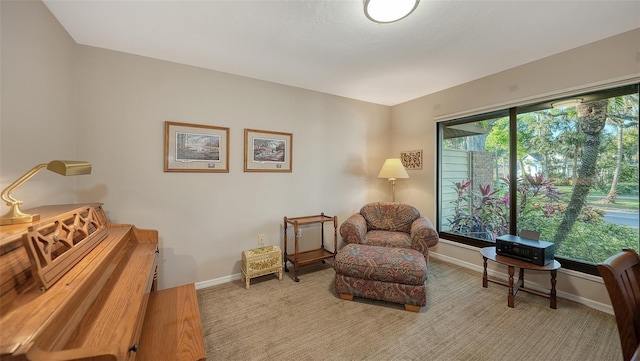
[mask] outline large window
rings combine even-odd
[[[443,122],[438,124],[438,229],[443,238],[483,247],[495,242],[496,237],[506,234],[517,234],[524,229],[540,231],[540,239],[554,243],[556,256],[566,268],[597,274],[595,265],[624,248],[640,249],[638,222],[639,206],[639,145],[638,130],[639,117],[638,84],[525,106]]]

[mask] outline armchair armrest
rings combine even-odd
[[[428,248],[435,246],[438,242],[439,236],[435,228],[431,222],[427,217],[421,216],[412,223],[410,235],[412,246],[412,248],[418,250],[426,256],[428,255]]]
[[[367,231],[367,227],[365,219],[361,214],[357,213],[346,219],[340,227],[340,234],[342,238],[345,243],[353,243],[357,244],[362,243],[365,237]]]

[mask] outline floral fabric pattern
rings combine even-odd
[[[336,290],[338,294],[349,294],[355,296],[421,307],[426,305],[426,292],[425,283],[427,275],[427,265],[424,257],[420,252],[409,249],[348,244],[339,251],[335,258],[334,267],[336,272],[335,281]]]
[[[337,273],[357,278],[380,281],[413,285],[423,285],[427,276],[427,267],[425,259],[421,253],[412,249],[383,247],[362,245],[349,244],[342,248],[337,254],[335,258],[334,268]]]
[[[418,210],[409,205],[391,202],[378,202],[368,204],[362,207],[360,211],[367,223],[368,230],[383,230],[409,233],[412,222],[421,216]]]
[[[426,305],[426,291],[424,286],[406,285],[395,283],[391,283],[379,281],[375,281],[360,279],[338,274],[337,273],[335,278],[336,290],[339,294],[349,294],[354,296],[402,304],[419,306],[422,307]]]
[[[344,242],[348,244],[363,244],[376,246],[410,248],[421,252],[427,260],[429,248],[437,244],[439,236],[432,223],[427,217],[421,216],[417,209],[407,204],[388,202],[375,202],[363,206],[359,212],[346,219],[340,227],[340,233]]]
[[[373,230],[366,233],[363,240],[362,244],[379,246],[388,247],[392,247],[411,248],[411,241],[409,233],[378,230]]]

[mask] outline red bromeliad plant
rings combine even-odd
[[[548,212],[557,207],[560,200],[560,193],[557,189],[553,187],[553,179],[547,178],[540,174],[535,176],[525,174],[524,178],[519,179],[518,184],[519,201],[518,208],[518,218],[524,217],[533,212],[539,213],[544,216],[552,215]],[[508,177],[502,181],[509,182]]]
[[[454,205],[454,216],[449,218],[450,227],[450,231],[459,234],[487,240],[493,240],[498,235],[508,231],[508,203],[507,198],[499,196],[500,190],[493,189],[489,183],[485,186],[479,184],[477,192],[472,190],[472,180],[464,180],[454,184],[458,197],[452,202]]]
[[[500,179],[504,186],[500,189],[492,189],[490,184],[484,185],[478,184],[477,190],[472,190],[472,180],[465,180],[453,184],[457,194],[456,200],[452,201],[454,208],[454,215],[448,219],[451,232],[480,239],[493,240],[498,236],[509,232],[510,195],[503,189],[508,189],[509,177]],[[549,216],[557,211],[560,194],[553,186],[553,180],[540,175],[533,176],[527,174],[518,183],[518,218],[533,216]]]

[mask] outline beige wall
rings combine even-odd
[[[428,209],[427,214],[435,221],[435,154],[436,144],[435,140],[436,120],[453,118],[494,109],[503,109],[511,106],[559,96],[563,94],[573,94],[596,88],[640,81],[640,29],[622,34],[496,74],[392,107],[392,152],[410,149],[423,149],[426,167],[422,170],[410,171],[411,178],[404,184],[403,197],[409,198],[422,209]],[[609,299],[600,278],[575,272],[562,271],[557,285],[561,295],[608,311]],[[481,269],[482,260],[476,248],[463,246],[457,243],[442,241],[434,251],[434,257],[439,257],[477,270]],[[547,276],[531,277],[545,287],[549,284]],[[505,275],[504,269],[495,267],[500,275]]]
[[[282,245],[282,222],[284,216],[302,216],[324,212],[343,220],[368,201],[390,197],[388,183],[375,177],[387,155],[390,139],[390,107],[383,106],[148,58],[75,44],[40,1],[10,2],[2,1],[2,103],[2,184],[3,188],[35,164],[57,158],[89,160],[94,165],[91,176],[65,178],[43,172],[13,194],[24,199],[26,208],[46,204],[70,202],[104,202],[111,220],[158,230],[160,235],[160,288],[186,283],[238,277],[241,251],[258,245],[258,234],[264,234],[266,243]],[[163,124],[165,120],[230,127],[230,173],[163,173]],[[260,129],[293,133],[293,173],[243,173],[244,128]],[[319,228],[313,227],[303,231],[301,248],[318,248]],[[327,225],[327,241],[334,234]]]
[[[28,206],[56,203],[94,201],[104,202],[112,220],[160,230],[160,288],[191,282],[223,281],[239,276],[240,251],[257,246],[257,234],[264,233],[268,244],[282,244],[282,217],[324,213],[338,215],[340,222],[366,202],[389,199],[389,183],[375,178],[384,159],[405,150],[423,149],[425,164],[422,170],[409,170],[410,179],[398,180],[397,201],[412,203],[435,221],[435,119],[511,105],[564,92],[578,91],[603,83],[640,76],[640,29],[390,108],[383,106],[137,56],[75,44],[41,2],[1,1],[0,8],[2,22],[0,184],[3,188],[33,165],[58,158],[90,160],[95,167],[91,176],[67,178],[41,173],[16,192]],[[163,122],[167,120],[230,127],[230,173],[163,173]],[[243,173],[243,128],[253,128],[294,133],[293,174]],[[609,302],[597,278],[564,271],[559,281],[560,294],[597,307]],[[477,250],[442,241],[433,255],[478,270],[480,262]],[[316,246],[317,227],[303,230],[304,247]]]
[[[188,282],[209,280],[240,273],[241,250],[257,247],[258,234],[265,234],[266,243],[282,245],[282,218],[324,213],[344,219],[369,199],[383,197],[387,194],[376,189],[376,176],[388,145],[390,108],[276,84],[85,46],[78,46],[78,116],[81,136],[77,144],[94,164],[93,176],[83,178],[79,185],[80,201],[104,201],[113,221],[135,224],[140,227],[159,229],[161,254],[160,281],[162,287]],[[230,127],[230,173],[163,173],[164,120]],[[244,173],[244,128],[260,129],[293,133],[293,173]],[[319,228],[315,227],[302,234],[307,248],[319,247],[319,240],[315,241]]]
[[[1,37],[0,96],[0,185],[4,188],[34,166],[55,159],[76,159],[84,156],[77,153],[77,124],[74,95],[75,43],[41,2],[1,1],[0,33]],[[75,201],[75,185],[78,177],[66,178],[47,171],[43,171],[15,192],[14,196],[24,201],[25,208],[42,205],[41,200],[50,203],[70,203]],[[0,209],[3,214],[7,208],[2,202]]]

